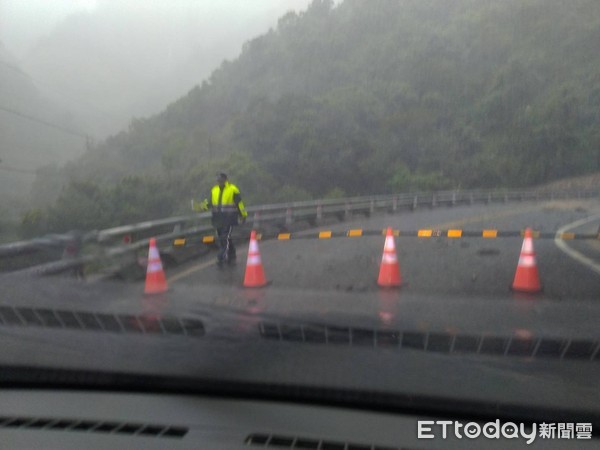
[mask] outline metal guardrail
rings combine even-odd
[[[260,205],[247,208],[249,216],[248,222],[254,229],[269,224],[282,229],[289,229],[294,222],[305,221],[314,226],[326,218],[335,217],[339,220],[349,219],[353,214],[369,215],[383,210],[391,212],[422,207],[451,206],[462,204],[488,203],[520,201],[542,201],[560,199],[578,199],[597,198],[600,194],[599,190],[545,192],[536,190],[504,190],[500,191],[475,190],[471,191],[446,191],[427,193],[386,194],[336,199],[329,199]],[[52,274],[66,271],[101,258],[115,258],[135,252],[146,247],[150,236],[155,236],[159,244],[169,242],[175,238],[184,237],[211,230],[210,222],[211,212],[166,218],[82,233],[74,232],[61,235],[50,235],[28,241],[0,245],[0,258],[12,257],[38,252],[50,248],[63,249],[76,239],[83,245],[95,245],[100,247],[101,251],[94,254],[75,257],[70,256],[53,262],[29,267],[26,272],[41,274]],[[133,243],[132,235],[137,236]]]

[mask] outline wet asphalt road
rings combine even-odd
[[[536,239],[535,244],[544,291],[532,301],[509,290],[521,249],[522,238],[396,238],[404,284],[398,291],[382,291],[375,285],[384,242],[383,236],[323,240],[261,241],[260,248],[270,286],[257,290],[240,289],[245,267],[245,245],[240,245],[238,266],[219,270],[214,264],[214,253],[168,271],[170,289],[165,295],[143,296],[143,283],[106,282],[87,283],[65,278],[39,277],[16,281],[6,274],[2,306],[27,318],[52,309],[67,314],[79,313],[80,326],[64,329],[41,325],[34,319],[0,325],[1,364],[84,369],[92,371],[112,369],[138,373],[194,376],[200,379],[236,379],[242,374],[250,381],[366,390],[376,386],[379,391],[419,393],[470,399],[488,399],[496,405],[503,403],[542,405],[597,411],[599,370],[600,274],[561,250],[552,239]],[[550,233],[574,223],[572,232],[595,232],[600,221],[579,222],[600,213],[600,201],[557,201],[553,202],[441,207],[341,222],[322,229],[345,230],[358,228],[415,230],[421,228],[479,230],[492,228],[514,232],[527,226]],[[258,326],[264,322],[282,324],[280,330],[301,325],[305,331],[326,325],[332,330],[398,330],[403,343],[387,348],[355,340],[347,344],[264,338]],[[489,337],[502,340],[501,352],[447,353],[404,345],[407,334],[432,333],[473,338],[481,349]],[[560,356],[575,342],[592,347],[581,359],[539,358],[507,356],[509,341],[518,340],[529,342],[550,338],[561,344]],[[203,322],[203,332],[197,335],[157,331],[176,318]],[[599,262],[598,240],[568,244],[591,261]],[[98,323],[116,317],[129,327],[117,332]]]
[[[515,294],[510,291],[522,243],[521,237],[488,239],[478,238],[423,238],[399,236],[396,241],[403,283],[400,292],[421,295],[432,295],[443,301],[445,296],[474,296],[480,299],[514,298]],[[300,292],[308,290],[316,292],[375,292],[379,290],[376,283],[384,240],[382,236],[278,241],[261,241],[260,248],[265,271],[272,288]],[[518,231],[530,226],[535,230],[553,233],[564,227],[600,213],[600,201],[570,200],[533,203],[519,203],[429,208],[395,214],[382,214],[367,218],[362,216],[317,229],[340,231],[353,229],[380,230],[386,227],[403,230],[414,230],[426,228],[443,229]],[[540,275],[544,290],[537,298],[554,301],[600,301],[600,273],[561,250],[552,239],[536,239],[534,243]],[[213,263],[214,253],[175,269],[168,274],[172,286],[210,286],[211,290],[241,286],[245,270],[246,244],[239,244],[237,266],[218,269]],[[595,264],[600,264],[600,246],[598,241],[567,241],[569,247]],[[581,225],[563,230],[578,233],[597,233],[600,217]]]

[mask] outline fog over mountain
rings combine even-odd
[[[309,0],[270,0],[255,2],[236,0],[215,1],[195,0],[160,1],[156,0],[88,1],[71,2],[73,13],[58,21],[50,31],[27,44],[16,29],[12,31],[13,40],[21,53],[16,55],[21,65],[31,76],[38,88],[54,101],[70,110],[82,120],[88,133],[99,139],[126,128],[133,116],[142,117],[156,113],[200,83],[225,59],[236,58],[244,42],[276,25],[277,19],[288,11],[305,8]],[[30,13],[34,24],[43,27],[33,9]],[[25,18],[21,30],[27,30]],[[41,3],[37,9],[43,11]]]
[[[0,221],[14,218],[29,205],[29,191],[37,170],[46,165],[60,165],[82,154],[86,147],[86,135],[81,131],[81,125],[76,117],[44,96],[35,85],[30,76],[18,64],[17,59],[0,43]]]
[[[0,0],[0,215],[0,233],[3,220],[16,220],[27,207],[51,205],[64,182],[58,170],[64,163],[82,154],[89,145],[128,128],[132,120],[156,114],[198,85],[225,60],[237,57],[246,41],[276,26],[277,19],[288,11],[305,9],[310,0],[221,0],[217,2],[206,0]],[[46,185],[31,195],[30,191],[36,172],[43,168],[45,180],[54,187]]]
[[[74,229],[88,230],[189,212],[189,199],[209,188],[216,171],[225,171],[241,184],[248,204],[383,193],[447,189],[527,187],[575,176],[591,176],[600,170],[600,68],[597,49],[600,33],[600,3],[596,0],[501,0],[343,0],[314,0],[298,13],[282,14],[274,25],[252,19],[255,2],[197,3],[205,9],[193,9],[190,2],[154,2],[111,2],[85,2],[89,7],[61,22],[10,69],[22,85],[29,78],[43,99],[52,91],[52,100],[61,103],[49,119],[25,117],[12,114],[11,119],[26,123],[20,134],[48,128],[86,148],[84,155],[61,168],[46,168],[36,176],[32,191],[33,208],[22,215],[20,234],[25,237]],[[42,138],[39,155],[47,155],[59,138]],[[112,127],[120,130],[106,139],[88,139]],[[232,43],[235,36],[245,42],[238,47]],[[18,87],[7,89],[12,96]]]

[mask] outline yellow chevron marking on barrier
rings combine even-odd
[[[539,238],[540,235],[540,231],[532,230],[532,238]],[[520,234],[522,238],[523,236],[524,238],[525,231],[526,230],[521,230]]]
[[[441,231],[430,229],[421,229],[417,232],[418,237],[423,238],[437,237],[440,236]],[[446,233],[447,238],[462,238],[463,230],[457,229],[449,229]],[[499,231],[492,229],[482,230],[482,238],[497,238]],[[364,236],[364,229],[353,229],[346,232],[346,237],[360,237]],[[576,238],[576,233],[567,232],[557,235],[557,239],[568,240],[572,240]],[[321,231],[318,235],[318,239],[327,239],[332,238],[332,231]],[[276,238],[278,240],[292,240],[291,233],[279,233]],[[206,244],[216,242],[215,236],[204,236],[201,241]],[[187,239],[176,239],[172,242],[174,246],[182,246],[186,245]],[[539,238],[541,231],[532,231],[533,238]],[[400,236],[400,230],[392,230],[393,236]],[[262,240],[262,234],[257,234],[257,240]],[[387,229],[382,231],[382,235],[387,234]],[[524,231],[521,231],[521,236],[524,236]]]
[[[483,238],[497,238],[498,230],[488,229],[487,230],[483,230],[482,235]]]

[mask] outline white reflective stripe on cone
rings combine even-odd
[[[256,241],[255,240],[251,240],[253,241],[250,241],[249,249],[249,253],[258,253],[258,245]]]
[[[260,255],[249,255],[247,260],[247,264],[250,265],[257,265],[261,264],[261,259]]]
[[[155,262],[150,262],[147,269],[148,272],[154,272],[161,271],[162,269],[162,265],[160,261],[153,261]]]
[[[395,245],[393,237],[389,236],[385,238],[386,239],[384,247],[384,251],[395,251]]]
[[[532,239],[530,238],[526,238],[523,243],[522,248],[522,253],[527,253],[531,254],[534,252]]]
[[[155,260],[160,258],[158,250],[156,247],[150,247],[149,252],[149,259],[152,259]]]
[[[521,255],[519,259],[519,261],[518,265],[522,267],[534,267],[536,264],[535,256],[527,255]]]
[[[398,260],[397,261],[397,256],[393,253],[384,253],[383,255],[382,262],[386,264],[396,263]]]

